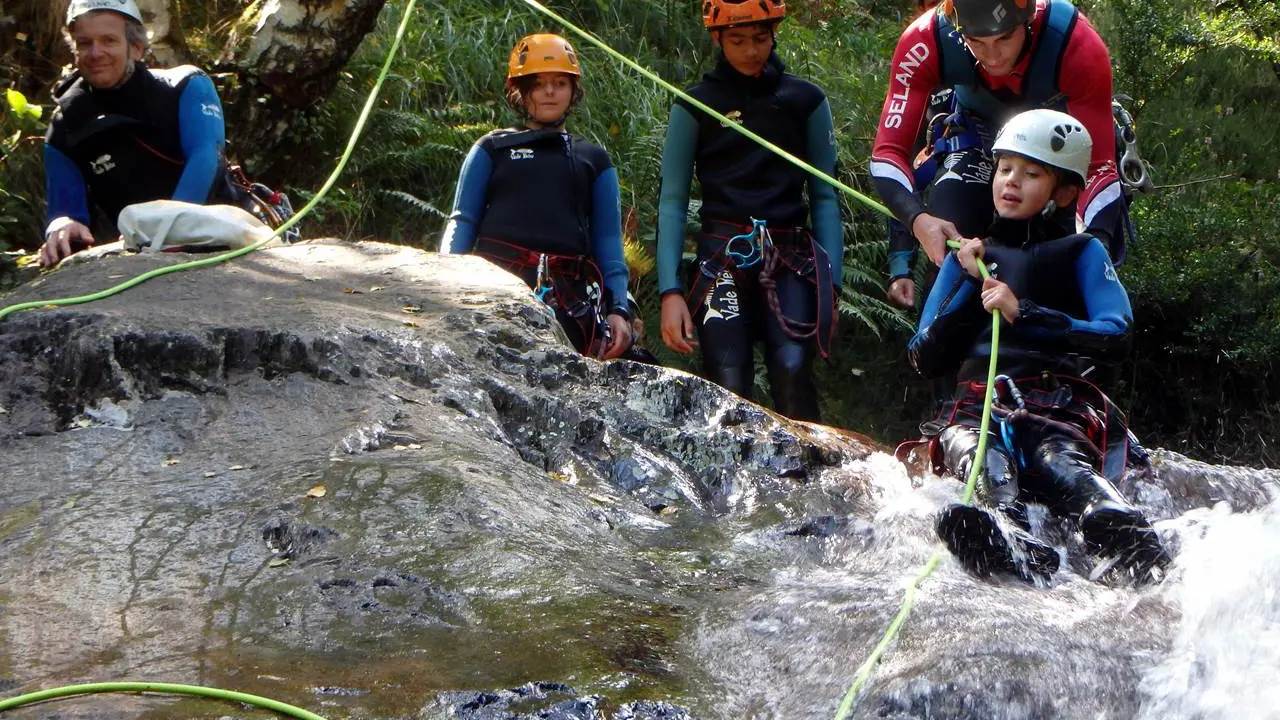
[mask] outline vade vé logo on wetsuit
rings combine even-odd
[[[116,166],[110,154],[105,154],[90,162],[91,168],[96,175],[101,175],[115,168]]]

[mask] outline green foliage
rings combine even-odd
[[[1124,373],[1125,397],[1136,426],[1160,443],[1206,458],[1273,464],[1278,459],[1265,440],[1280,431],[1280,384],[1270,379],[1273,359],[1280,350],[1280,242],[1271,230],[1280,220],[1280,152],[1280,127],[1272,121],[1280,88],[1280,49],[1274,33],[1280,14],[1277,3],[1205,2],[1198,0],[1107,0],[1087,9],[1109,44],[1116,67],[1116,90],[1133,96],[1141,144],[1159,191],[1137,200],[1133,212],[1141,237],[1122,273],[1135,307],[1135,347]]]
[[[9,87],[5,92],[5,101],[0,106],[0,250],[18,247],[38,245],[42,237],[42,225],[43,209],[40,205],[43,175],[40,150],[43,133],[45,112],[41,106],[30,103],[23,94]]]

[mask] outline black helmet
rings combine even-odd
[[[945,13],[959,32],[963,35],[975,37],[998,35],[1029,22],[1033,13],[1035,0],[946,0],[941,7],[941,11]]]

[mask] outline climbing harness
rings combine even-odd
[[[589,257],[542,253],[494,238],[482,237],[477,239],[472,252],[522,278],[532,289],[536,297],[547,306],[570,317],[580,332],[583,342],[582,352],[599,357],[610,341],[612,333],[604,309],[603,277],[598,267]]]
[[[775,231],[768,230],[766,221],[752,218],[750,226],[722,220],[704,221],[704,230],[721,230],[698,233],[699,259],[686,299],[690,312],[696,315],[708,300],[721,277],[728,272],[738,282],[759,282],[768,306],[785,334],[797,341],[815,340],[819,354],[824,358],[829,357],[837,320],[835,310],[836,297],[829,258],[821,244],[815,241],[807,229],[802,227],[785,228]],[[782,310],[777,291],[777,274],[784,270],[792,272],[814,287],[816,317],[814,321],[798,320],[788,317]]]
[[[262,183],[251,182],[240,165],[229,165],[226,171],[226,181],[235,204],[252,214],[273,230],[279,228],[295,214],[289,198],[285,193],[273,190]],[[299,227],[295,224],[284,231],[280,238],[288,245],[302,240]]]

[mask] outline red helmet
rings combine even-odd
[[[708,29],[722,29],[735,26],[765,22],[778,22],[786,16],[785,0],[703,0],[703,25]]]

